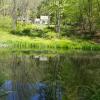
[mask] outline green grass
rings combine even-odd
[[[9,46],[9,48],[7,47],[9,49],[32,49],[36,48],[41,50],[43,49],[47,50],[50,49],[55,50],[62,49],[69,50],[67,49],[74,50],[98,50],[99,52],[100,48],[100,45],[95,43],[91,41],[84,40],[78,39],[64,38],[56,39],[58,38],[54,35],[57,34],[51,31],[47,32],[48,34],[47,33],[48,38],[41,38],[37,37],[25,36],[23,34],[23,36],[11,34],[11,28],[12,30],[11,25],[11,18],[7,17],[1,17],[0,15],[0,45],[5,45],[5,44]],[[21,25],[23,23],[19,23],[21,24],[17,27],[19,31],[25,29],[23,28],[28,29],[26,28],[31,29],[39,29],[44,30],[42,29],[46,27],[44,26],[45,27],[40,26],[27,24]],[[44,31],[49,31],[47,30],[46,30]]]
[[[10,31],[12,26],[12,19],[8,16],[3,17],[3,16],[0,15],[0,30],[6,31]]]
[[[32,38],[28,36],[19,36],[13,35],[8,32],[0,31],[0,44],[8,44],[10,48],[15,49],[15,48],[18,49],[30,49],[34,48],[45,49],[73,49],[77,50],[75,49],[80,50],[100,50],[100,45],[92,42],[90,41],[88,41],[77,39],[64,38],[60,39],[55,38],[51,39],[37,38]]]

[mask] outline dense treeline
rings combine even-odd
[[[100,32],[100,28],[99,30],[100,24],[100,0],[0,0],[0,14],[4,16],[9,16],[13,19],[12,22],[13,30],[17,31],[17,22],[19,19],[19,17],[23,17],[26,19],[24,20],[30,19],[34,21],[34,18],[37,18],[41,16],[41,15],[45,15],[50,17],[49,29],[52,29],[49,31],[53,31],[52,30],[56,32],[58,37],[61,36],[82,35],[83,37],[86,36],[95,36],[99,34]]]
[[[50,15],[52,24],[55,24],[56,26],[56,30],[57,32],[61,32],[62,31],[61,29],[65,28],[66,31],[71,30],[75,32],[75,34],[77,30],[78,33],[86,33],[93,34],[99,31],[100,23],[100,1],[98,0],[44,0],[38,8],[38,15],[42,15],[40,14],[46,15]]]
[[[31,13],[36,10],[36,8],[39,4],[41,0],[0,0],[0,15],[6,16],[10,16],[13,20],[12,19],[13,23],[13,29],[16,30],[17,22],[18,18],[21,17],[26,18],[26,19],[30,17],[32,14]]]

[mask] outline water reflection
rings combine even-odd
[[[67,53],[63,54],[47,55],[42,54],[34,53],[12,52],[14,53],[0,53],[0,100],[100,100],[100,53]]]

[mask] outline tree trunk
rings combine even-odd
[[[16,0],[13,0],[13,9],[12,13],[13,25],[13,30],[16,31],[17,21],[17,11],[16,4]]]
[[[60,1],[58,1],[58,4],[56,10],[56,31],[58,34],[58,38],[60,36],[61,28],[61,12],[60,5]]]

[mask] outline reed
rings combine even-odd
[[[41,49],[65,49],[69,50],[67,49],[72,50],[92,50],[90,51],[94,50],[99,51],[100,49],[100,45],[95,43],[93,43],[90,41],[79,40],[63,39],[49,39],[51,40],[47,39],[35,38],[34,39],[27,37],[17,37],[13,38],[15,37],[10,38],[12,37],[8,38],[6,41],[5,39],[0,42],[2,44],[6,44],[8,49],[32,49],[36,48]]]

